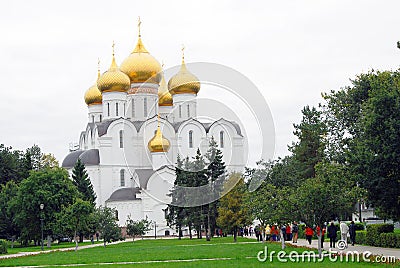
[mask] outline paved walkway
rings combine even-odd
[[[336,242],[336,248],[335,248],[331,250],[338,251],[347,252],[352,251],[356,251],[360,253],[368,251],[375,255],[390,256],[394,256],[398,259],[400,259],[400,249],[398,248],[385,248],[359,245],[355,244],[353,247],[350,243],[347,249],[341,250],[338,249],[338,246]],[[293,243],[290,241],[286,241],[286,244],[290,244],[299,246],[303,246],[311,248],[318,248],[318,240],[316,239],[312,240],[311,246],[305,239],[298,239],[298,243]],[[323,249],[327,251],[329,250],[329,239],[327,243],[325,240]],[[254,239],[256,238],[254,237],[250,237]]]

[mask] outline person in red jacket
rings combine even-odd
[[[324,238],[326,230],[326,229],[324,226],[322,229],[321,244],[321,248],[323,248]],[[317,235],[319,236],[321,231],[321,227],[318,225],[317,224],[316,231]]]
[[[288,241],[292,240],[292,233],[290,224],[287,224],[286,227],[286,239],[284,240]]]
[[[313,229],[308,226],[306,226],[305,231],[306,239],[309,243],[311,246],[311,244],[313,233],[314,232]]]

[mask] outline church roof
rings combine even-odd
[[[135,188],[130,187],[126,188],[122,188],[117,190],[113,192],[108,200],[106,200],[106,202],[121,201],[136,200],[140,200],[140,198],[138,198],[137,199],[136,194],[140,193],[140,192],[139,188]]]
[[[140,186],[143,189],[147,189],[147,185],[149,178],[156,172],[152,169],[135,169],[135,173],[138,175]]]
[[[67,168],[72,168],[75,164],[79,157],[80,158],[83,164],[84,162],[85,166],[92,165],[98,165],[100,162],[99,150],[97,149],[90,149],[88,150],[80,150],[74,151],[68,154],[64,159],[62,163],[62,167]]]

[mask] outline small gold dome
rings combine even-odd
[[[130,82],[129,78],[125,73],[121,72],[117,65],[115,59],[114,54],[113,52],[113,56],[111,65],[109,69],[109,70],[102,74],[98,80],[97,84],[98,88],[101,92],[126,92],[130,87]]]
[[[169,93],[167,85],[163,73],[162,76],[158,92],[158,94],[159,102],[158,100],[159,106],[173,106],[173,99],[171,94]]]
[[[96,84],[95,84],[87,90],[84,96],[84,99],[87,105],[89,106],[91,105],[102,104],[102,95]]]
[[[102,104],[102,95],[100,91],[97,86],[97,83],[96,83],[90,87],[85,93],[84,98],[85,102],[88,106],[93,105]],[[98,71],[98,75],[97,80],[99,79],[100,75],[100,71]]]
[[[128,75],[130,79],[131,83],[141,83],[145,82],[150,83],[159,84],[161,77],[160,73],[162,69],[160,63],[147,51],[142,42],[140,35],[135,48],[129,56],[122,62],[121,67],[121,71]]]
[[[184,61],[184,58],[182,58],[182,64],[179,72],[176,74],[169,80],[168,85],[169,92],[173,95],[176,94],[182,94],[186,93],[191,94],[196,94],[199,92],[200,88],[200,83],[197,77],[187,70],[186,65]]]
[[[151,153],[158,152],[166,152],[169,150],[170,146],[170,142],[163,136],[159,126],[158,124],[157,130],[154,136],[148,143],[148,148]]]

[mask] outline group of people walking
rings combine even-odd
[[[281,239],[295,243],[298,241],[299,229],[297,222],[293,222],[292,224],[285,224],[279,225],[275,224],[271,225],[267,224],[265,227],[259,224],[253,228],[251,227],[247,227],[243,228],[242,236],[245,235],[245,236],[249,235],[252,236],[253,232],[257,239],[257,241],[281,241]],[[330,241],[330,248],[335,248],[338,236],[337,232],[340,231],[340,240],[344,240],[347,247],[347,240],[349,236],[351,245],[355,244],[356,231],[356,227],[354,221],[351,221],[350,225],[348,225],[344,222],[340,222],[339,226],[339,230],[336,225],[332,222],[327,226],[323,225],[322,227],[318,225],[313,228],[307,225],[304,230],[305,237],[309,244],[311,244],[314,233],[321,238],[321,248],[323,248],[325,234],[327,231],[327,236]]]

